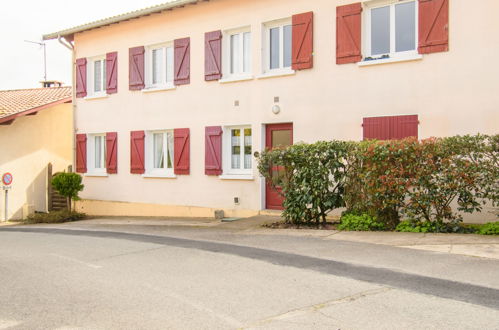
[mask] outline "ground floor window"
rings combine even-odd
[[[252,144],[252,128],[249,126],[237,126],[233,127],[226,127],[224,134],[224,174],[252,174],[252,153],[253,149]]]
[[[161,131],[150,131],[146,133],[145,147],[146,151],[146,174],[161,176],[173,175],[174,149],[174,139],[172,130],[163,130]]]
[[[103,132],[103,134],[91,134],[88,136],[89,140],[87,144],[87,151],[88,155],[87,162],[87,167],[88,173],[106,173],[106,136]]]

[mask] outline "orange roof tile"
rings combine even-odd
[[[0,91],[0,122],[12,119],[15,117],[21,116],[23,112],[29,113],[29,110],[45,107],[52,104],[57,104],[71,101],[72,87],[52,87],[50,88],[38,88],[32,89],[10,90]]]

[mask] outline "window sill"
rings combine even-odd
[[[166,85],[164,86],[153,87],[142,89],[143,94],[144,93],[151,93],[163,91],[175,90],[176,88],[176,86],[172,85]]]
[[[249,181],[254,180],[254,176],[251,174],[224,174],[219,176],[219,178],[222,180],[247,180]]]
[[[87,173],[84,173],[84,177],[108,177],[108,173],[104,172],[98,173],[100,172],[91,172]]]
[[[420,54],[411,54],[411,55],[381,59],[371,60],[358,62],[357,64],[359,67],[375,65],[386,64],[391,63],[402,62],[420,60],[424,57]]]
[[[159,174],[151,173],[147,173],[142,175],[143,178],[152,178],[169,179],[175,179],[178,177],[174,174]]]
[[[278,77],[295,75],[297,71],[289,69],[284,69],[286,70],[273,70],[257,76],[258,79],[264,79]]]
[[[99,99],[108,98],[108,94],[96,94],[92,95],[84,97],[84,100],[92,100]]]
[[[219,83],[231,83],[236,82],[253,80],[254,78],[254,76],[250,75],[241,75],[237,76],[231,76],[219,80]]]

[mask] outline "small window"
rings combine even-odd
[[[97,57],[89,59],[88,72],[89,82],[88,91],[89,91],[88,96],[97,96],[106,94],[106,61],[105,57]]]
[[[265,71],[267,72],[275,70],[291,70],[292,60],[292,27],[290,18],[285,20],[282,20],[265,24],[264,29],[264,55]]]
[[[417,46],[417,6],[416,1],[395,1],[387,1],[366,3],[367,8],[365,17],[366,51],[366,59],[372,59],[396,57],[406,54],[411,54],[416,52]]]
[[[166,176],[173,175],[174,149],[174,142],[173,131],[167,130],[169,131],[151,131],[146,133],[146,174],[156,176]]]
[[[89,138],[87,150],[88,155],[87,159],[87,163],[88,173],[93,174],[106,173],[106,134],[90,134]]]
[[[224,77],[228,78],[244,76],[251,74],[251,36],[250,27],[235,30],[225,31],[223,40],[224,56],[225,62],[223,66],[224,70]]]
[[[162,44],[148,47],[146,57],[146,88],[164,88],[173,87],[174,67],[174,55],[173,44]]]
[[[225,138],[224,143],[224,173],[231,174],[251,174],[252,170],[252,129],[248,126],[238,126],[236,127],[227,127],[224,134]]]

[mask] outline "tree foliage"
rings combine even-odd
[[[52,182],[53,187],[57,190],[60,195],[66,197],[68,201],[68,209],[71,209],[71,200],[79,200],[78,193],[83,190],[84,186],[82,183],[82,178],[79,174],[73,173],[59,173],[53,177]]]

